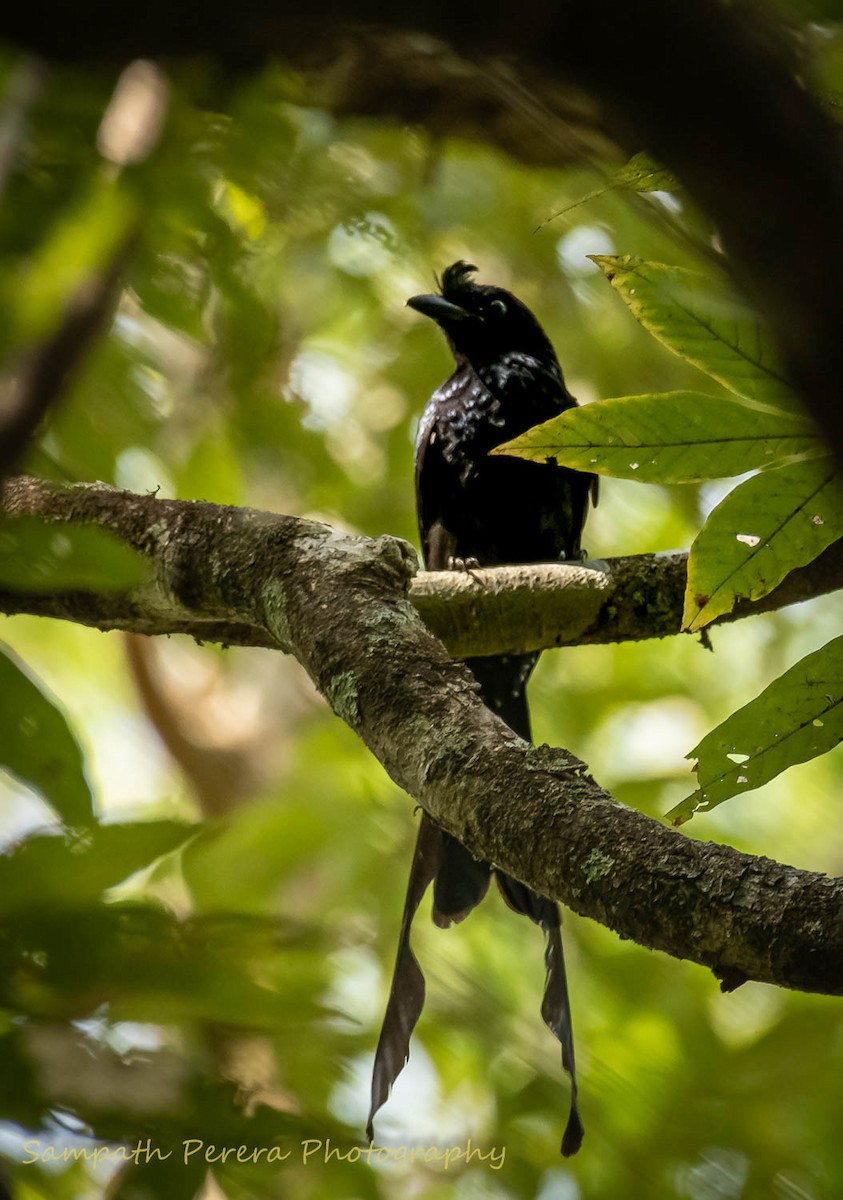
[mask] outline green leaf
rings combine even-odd
[[[674,175],[643,152],[639,152],[620,168],[611,175],[605,184],[591,191],[574,202],[555,212],[542,223],[541,228],[551,221],[605,194],[615,191],[631,191],[643,193],[658,191],[679,191],[680,184]]]
[[[794,404],[794,395],[771,339],[758,317],[743,301],[722,284],[694,271],[626,256],[591,255],[591,259],[603,272],[639,322],[671,351],[695,365],[731,391],[760,403],[790,407]]]
[[[157,904],[120,901],[48,908],[34,903],[3,926],[0,942],[0,1006],[46,1018],[74,1019],[107,1003],[110,1019],[164,1023],[194,1020],[228,1021],[240,1027],[277,1028],[282,1007],[279,982],[286,992],[286,969],[311,985],[305,995],[297,994],[296,1018],[286,1017],[285,1026],[323,1018],[326,1010],[320,998],[325,985],[323,958],[328,947],[315,930],[312,938],[304,938],[299,929],[276,920],[243,919],[222,914],[214,919],[181,920]],[[28,987],[20,987],[20,975],[26,970]]]
[[[719,615],[731,611],[738,599],[756,600],[770,592],[791,570],[808,563],[843,534],[843,487],[830,458],[817,462],[796,462],[754,477],[734,489],[712,512],[690,550],[682,629],[693,631],[701,629]]]
[[[257,196],[248,192],[232,181],[226,179],[222,184],[218,200],[218,207],[234,232],[241,232],[251,241],[259,239],[267,230],[267,215],[265,207]]]
[[[29,837],[0,858],[0,913],[12,913],[19,909],[58,907],[77,907],[99,899],[103,892],[183,843],[195,832],[192,826],[170,820],[96,826],[81,832],[76,831],[63,835],[41,835]]]
[[[5,282],[6,293],[13,302],[9,306],[9,329],[3,331],[2,339],[13,338],[25,344],[31,344],[49,335],[71,303],[79,286],[110,263],[127,236],[137,216],[136,204],[129,192],[116,186],[95,184],[80,200],[62,210],[49,234],[15,275]]]
[[[681,187],[675,175],[654,160],[644,152],[638,152],[612,176],[611,185],[614,189],[623,189],[646,193],[656,191],[677,191]]]
[[[801,416],[756,407],[737,400],[682,391],[610,399],[568,410],[492,451],[544,462],[552,459],[567,467],[646,482],[689,482],[739,474],[797,456],[822,454],[825,447],[814,426]]]
[[[68,825],[89,825],[94,819],[92,794],[85,775],[82,751],[64,715],[26,668],[23,662],[7,647],[0,646],[0,766],[40,795]]]
[[[50,524],[33,517],[8,517],[0,519],[0,585],[30,591],[54,591],[62,589],[108,591],[126,591],[143,583],[150,569],[146,559],[106,530],[92,526]]]
[[[698,789],[667,814],[676,826],[689,819],[696,810],[710,810],[731,797],[757,788],[789,767],[829,751],[843,739],[843,640],[842,636],[804,658],[772,683],[758,696],[709,733],[687,757],[697,760]]]
[[[322,811],[306,800],[296,800],[290,795],[282,807],[274,795],[267,800],[255,801],[207,823],[186,848],[181,861],[182,874],[200,911],[232,910],[236,902],[237,910],[258,913],[273,911],[277,901],[278,881],[290,875],[297,863],[317,858],[330,836],[329,822]]]

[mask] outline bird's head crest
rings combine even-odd
[[[537,319],[524,304],[508,291],[499,287],[476,283],[472,277],[477,270],[476,266],[463,260],[458,260],[443,270],[440,278],[435,279],[439,293],[413,296],[407,302],[410,307],[437,322],[444,332],[455,354],[467,359],[475,367],[498,361],[514,352],[531,356],[561,377],[555,353]]]
[[[460,260],[443,270],[441,279],[437,279],[437,284],[443,297],[453,299],[469,291],[473,290],[476,286],[470,276],[477,271],[477,266]]]

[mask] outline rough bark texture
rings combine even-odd
[[[152,581],[123,600],[122,624],[113,597],[105,621],[108,628],[148,629],[162,618],[176,623],[203,613],[213,625],[264,630],[267,642],[295,655],[334,709],[360,736],[397,782],[441,824],[477,853],[537,889],[642,944],[709,966],[729,988],[749,978],[804,990],[843,995],[843,882],[689,838],[617,803],[592,780],[584,764],[563,749],[535,747],[518,738],[479,701],[470,673],[452,662],[442,644],[424,627],[406,594],[416,566],[412,548],[397,539],[350,537],[313,522],[208,504],[159,500],[89,484],[67,489],[27,479],[10,481],[4,493],[7,512],[37,515],[48,521],[92,523],[108,529],[151,559]],[[65,595],[61,615],[70,617],[91,598]],[[27,611],[7,589],[2,606]]]
[[[639,555],[571,564],[545,564],[472,570],[468,572],[426,572],[418,575],[411,584],[409,596],[427,626],[443,641],[454,658],[505,653],[515,654],[570,645],[603,644],[675,635],[680,631],[687,571],[687,551]],[[838,541],[807,567],[794,570],[774,590],[757,602],[740,601],[732,611],[716,619],[713,626],[770,611],[843,588],[843,541]]]
[[[411,574],[407,596],[430,631],[443,642],[452,658],[546,650],[568,645],[606,644],[676,635],[680,630],[687,565],[687,551],[633,556],[573,564],[563,563]],[[206,591],[198,578],[194,600],[186,590],[178,596],[162,594],[159,584],[132,592],[24,591],[5,588],[0,580],[0,611],[66,619],[106,631],[117,629],[151,636],[182,633],[201,641],[289,650],[266,626],[247,617],[237,602],[227,603],[221,590]],[[127,521],[134,502],[148,499],[96,485],[58,491],[39,481],[21,479],[8,481],[6,511],[58,521],[98,520],[145,554],[149,552],[146,542],[135,544]],[[732,612],[722,615],[712,625],[723,624],[843,589],[843,543],[836,542],[808,566],[795,570],[762,600],[739,602]],[[286,529],[309,528],[307,521],[208,504],[207,512],[239,521],[250,538],[267,521]],[[113,527],[111,507],[130,505]],[[170,501],[174,515],[191,505]],[[216,564],[203,564],[204,580]],[[80,493],[87,497],[84,509],[78,510]]]

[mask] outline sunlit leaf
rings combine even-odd
[[[756,600],[768,593],[793,569],[811,562],[823,550],[843,534],[843,487],[831,461],[798,462],[752,477],[731,492],[712,512],[690,551],[682,629],[697,631],[722,614],[731,611],[738,599]]]
[[[85,775],[82,751],[64,715],[39,682],[28,672],[23,662],[6,647],[0,647],[0,766],[39,794],[68,825],[85,825],[93,821],[93,796]]]
[[[606,183],[552,214],[543,225],[601,196],[614,191],[631,191],[643,193],[658,191],[677,191],[680,186],[675,176],[643,152],[639,152],[610,176]]]
[[[712,809],[730,798],[761,786],[790,766],[823,754],[843,740],[843,635],[804,658],[772,683],[758,696],[709,733],[687,757],[697,761],[698,789],[669,812],[668,816],[677,825],[689,819],[695,811]]]
[[[78,203],[63,210],[49,234],[16,279],[5,281],[10,291],[9,318],[12,325],[2,335],[27,343],[36,341],[50,332],[66,309],[78,287],[94,272],[98,272],[111,263],[118,248],[124,242],[136,216],[136,207],[131,194],[115,186],[95,186]]]
[[[573,408],[532,429],[494,451],[539,461],[555,460],[562,466],[646,482],[688,482],[739,474],[797,456],[822,454],[825,448],[814,427],[803,417],[748,405],[740,401],[693,392],[681,391],[615,398]]]
[[[675,175],[643,152],[639,152],[613,174],[611,182],[614,188],[631,190],[639,192],[666,191],[676,191],[680,186]]]
[[[749,399],[778,406],[793,406],[794,398],[771,338],[758,317],[742,300],[720,283],[694,271],[626,256],[592,255],[591,258],[622,297],[636,319],[673,352],[695,365],[729,389]]]
[[[249,193],[230,180],[225,180],[221,186],[218,202],[223,215],[235,231],[241,231],[251,240],[255,240],[262,236],[267,226],[267,218],[265,209],[259,198]]]
[[[34,591],[79,590],[122,591],[141,585],[149,571],[149,564],[143,557],[105,529],[92,526],[50,524],[31,517],[0,517],[0,584],[15,589]]]

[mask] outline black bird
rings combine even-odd
[[[471,277],[477,268],[460,260],[443,271],[438,294],[413,296],[407,304],[437,322],[446,335],[456,360],[455,372],[432,395],[422,415],[416,447],[416,493],[419,528],[425,566],[434,571],[474,564],[485,566],[578,559],[589,494],[596,500],[595,476],[555,466],[488,454],[495,447],[578,403],[567,390],[554,349],[535,317],[521,301],[501,288],[479,285]],[[391,992],[375,1059],[367,1135],[373,1139],[372,1121],[409,1056],[409,1040],[424,1003],[424,979],[409,944],[411,922],[429,882],[433,881],[433,921],[442,928],[463,920],[484,897],[493,874],[507,905],[542,927],[545,935],[546,986],[541,1011],[545,1022],[561,1043],[563,1064],[571,1078],[571,1109],[561,1148],[564,1156],[577,1152],[584,1133],[578,1110],[572,1031],[561,936],[559,906],[489,864],[478,860],[459,842],[422,814],[408,887]],[[524,739],[531,739],[526,686],[539,654],[467,658],[484,702]]]

